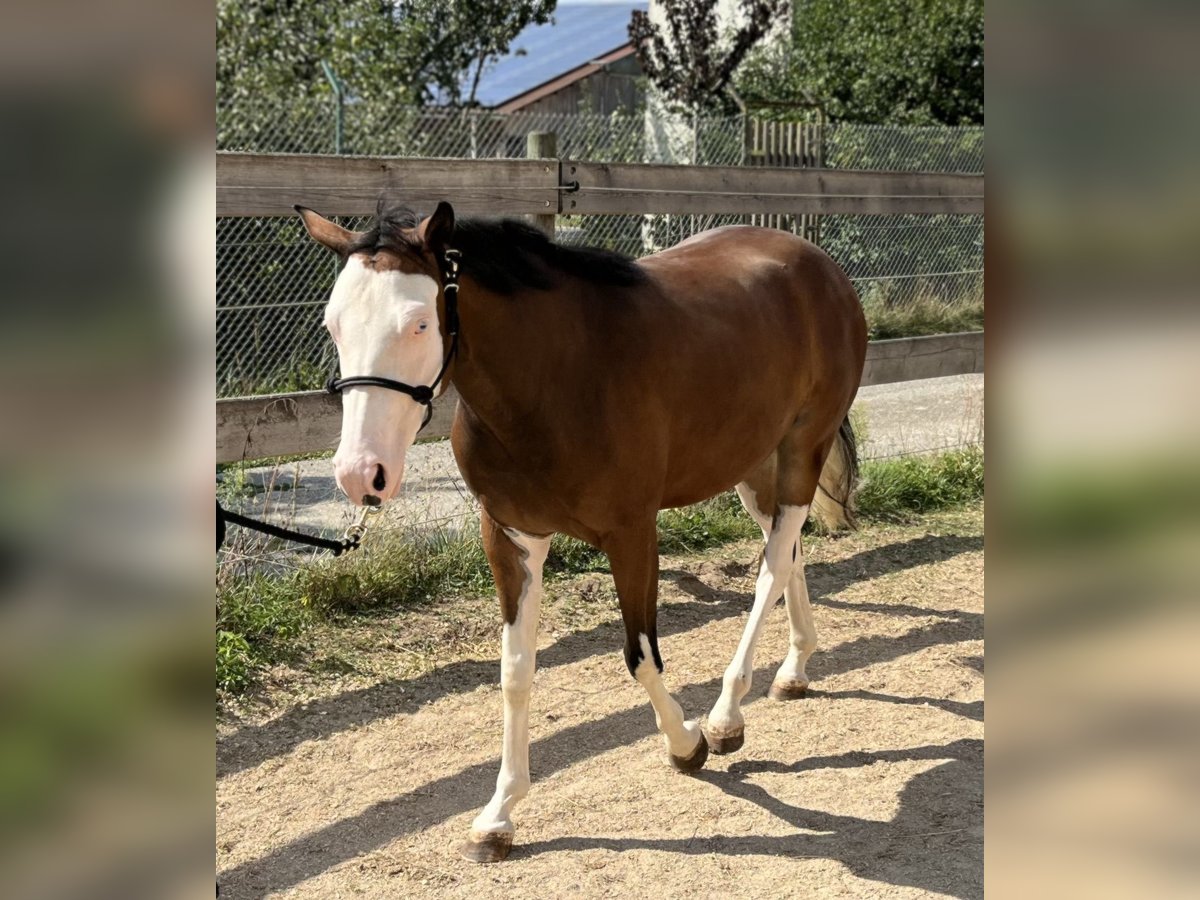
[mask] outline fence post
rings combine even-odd
[[[527,136],[527,159],[556,159],[558,155],[556,132],[530,132]],[[545,215],[534,215],[530,217],[532,223],[547,234],[550,238],[554,238],[557,209]]]

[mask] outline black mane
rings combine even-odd
[[[633,260],[619,253],[599,248],[567,246],[553,242],[539,229],[524,221],[513,219],[457,219],[451,245],[461,252],[461,270],[490,291],[508,295],[521,288],[549,290],[560,283],[564,276],[601,286],[632,286],[646,281],[645,273]],[[422,218],[408,208],[394,207],[379,211],[371,228],[350,248],[349,252],[401,249],[400,245],[414,246],[404,235],[417,227]]]

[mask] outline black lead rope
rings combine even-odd
[[[216,505],[217,523],[217,549],[219,550],[224,541],[226,522],[288,541],[330,551],[335,556],[360,547],[361,533],[352,528],[347,531],[347,536],[339,540],[328,539],[285,528],[243,516],[223,509],[218,501]]]
[[[431,385],[411,385],[381,376],[366,375],[341,378],[332,375],[326,383],[326,390],[331,393],[341,393],[345,388],[357,386],[376,386],[399,392],[407,395],[427,409],[419,430],[423,430],[428,424],[433,414],[432,402],[436,392],[457,352],[459,324],[457,299],[458,291],[458,268],[461,255],[457,250],[447,249],[444,256],[446,268],[443,274],[446,317],[446,332],[450,340],[450,345],[440,370]]]

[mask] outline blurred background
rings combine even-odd
[[[221,70],[256,49],[235,13],[257,4],[218,3],[215,55],[211,5],[131,3],[8,7],[0,40],[0,164],[7,202],[0,265],[7,286],[0,371],[4,374],[0,526],[0,864],[11,896],[190,896],[211,891],[212,687],[211,542],[214,395],[306,386],[327,361],[317,343],[276,367],[244,352],[278,317],[311,314],[324,262],[297,245],[293,224],[216,218],[213,148],[375,152],[409,134],[413,154],[518,154],[526,130],[556,130],[564,153],[614,146],[612,158],[754,165],[756,121],[781,121],[759,102],[772,94],[800,107],[815,90],[792,72],[817,72],[829,95],[798,120],[821,131],[808,145],[829,166],[840,159],[977,172],[982,164],[982,110],[945,101],[943,118],[888,119],[896,71],[822,65],[800,45],[778,58],[770,41],[738,67],[732,108],[704,109],[684,97],[647,153],[645,128],[620,131],[625,112],[598,106],[571,120],[529,117],[512,136],[495,132],[495,114],[464,103],[462,78],[444,78],[443,93],[339,104],[337,83],[357,85],[352,41],[327,55],[331,66],[299,72],[296,103],[254,104],[278,80],[236,85]],[[988,11],[991,125],[986,242],[993,454],[990,464],[992,585],[987,885],[1000,895],[1194,896],[1200,850],[1197,655],[1198,346],[1197,14],[1188,4],[1019,3]],[[859,287],[920,281],[926,291],[981,293],[981,221],[948,217],[925,243],[911,243],[912,222],[780,222],[838,247]],[[597,240],[636,254],[711,223],[559,221],[564,239]],[[841,60],[861,59],[870,41],[818,5],[802,5],[824,47],[850,40]],[[376,123],[357,118],[397,104],[420,108],[452,104],[458,119],[407,111]],[[239,266],[254,272],[252,296],[221,291],[221,278]],[[900,43],[928,54],[925,35],[947,30],[907,26]],[[283,259],[312,276],[301,285],[269,270]],[[312,5],[297,3],[287,33],[302,34]],[[881,0],[852,8],[926,6]],[[913,140],[935,125],[946,138]],[[835,83],[841,69],[857,73],[848,86]]]

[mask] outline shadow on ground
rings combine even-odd
[[[816,855],[838,860],[865,878],[973,897],[982,896],[977,829],[982,825],[982,741],[962,740],[951,744],[802,760],[790,765],[756,762],[733,765],[728,772],[704,771],[700,777],[723,792],[757,804],[804,833],[791,836],[716,837],[694,842],[573,837],[519,846],[513,857],[601,846],[617,850],[648,848],[684,853]],[[494,758],[432,782],[305,835],[265,855],[220,873],[223,895],[234,897],[284,890],[411,833],[422,831],[475,808],[490,794],[500,759]],[[497,663],[468,661],[449,665],[402,684],[390,683],[343,695],[288,713],[267,725],[244,729],[222,742],[218,767],[228,773],[289,752],[296,744],[379,718],[406,712],[437,697],[497,681]],[[746,778],[765,772],[796,774],[822,767],[856,767],[894,759],[948,760],[911,780],[902,791],[897,817],[887,823],[835,815],[786,805]],[[844,604],[894,614],[939,618],[898,635],[861,637],[822,651],[812,673],[819,678],[885,662],[931,647],[983,639],[982,614],[899,605]],[[529,747],[535,781],[592,757],[641,740],[655,731],[650,707],[641,705],[600,719],[571,726],[535,742]],[[814,600],[860,580],[982,549],[982,538],[927,536],[833,562],[808,566]],[[562,665],[607,651],[618,657],[622,627],[615,623],[567,636],[538,655],[542,666]],[[674,604],[665,608],[659,634],[680,632],[744,612],[750,597],[736,594],[714,602]],[[906,704],[928,703],[974,720],[982,716],[982,705],[856,690],[813,692],[812,702],[867,701]],[[719,677],[681,689],[676,696],[686,710],[707,710],[720,687]],[[773,674],[773,664],[756,670],[753,681],[765,688]],[[943,852],[955,839],[965,843],[953,853]],[[914,841],[921,849],[914,867]]]
[[[245,726],[217,742],[217,774],[220,778],[287,754],[304,741],[318,739],[399,714],[410,714],[424,705],[450,693],[468,692],[481,685],[499,683],[499,666],[497,660],[464,660],[444,665],[416,678],[390,680],[297,707],[263,724]],[[919,631],[913,640],[939,644],[955,624],[973,626],[978,615],[885,604],[849,604],[827,598],[853,583],[918,566],[940,562],[983,547],[982,536],[926,536],[862,552],[835,562],[810,564],[805,568],[813,603],[900,615],[937,616],[946,621]],[[694,574],[665,569],[660,575],[703,603],[667,603],[660,605],[658,627],[660,637],[684,632],[711,622],[738,616],[749,610],[752,595],[708,588]],[[609,650],[617,660],[625,637],[621,625],[615,622],[568,634],[538,653],[538,669],[571,664]],[[849,670],[839,667],[833,651],[819,651],[812,661],[812,674],[817,677]],[[920,647],[902,650],[893,646],[894,655],[913,652]]]
[[[739,835],[692,839],[615,839],[599,837],[569,837],[514,846],[513,858],[558,852],[604,849],[615,851],[654,850],[689,855],[754,855],[810,858],[818,855],[840,861],[858,876],[876,881],[925,889],[973,900],[983,897],[982,871],[983,785],[983,740],[965,739],[948,744],[810,758],[789,765],[758,761],[733,764],[727,772],[703,770],[695,776],[729,795],[757,805],[798,830],[796,834],[781,836]],[[757,773],[798,774],[822,768],[859,768],[875,763],[913,760],[946,760],[909,780],[902,790],[896,817],[884,822],[822,812],[785,804],[746,778]]]

